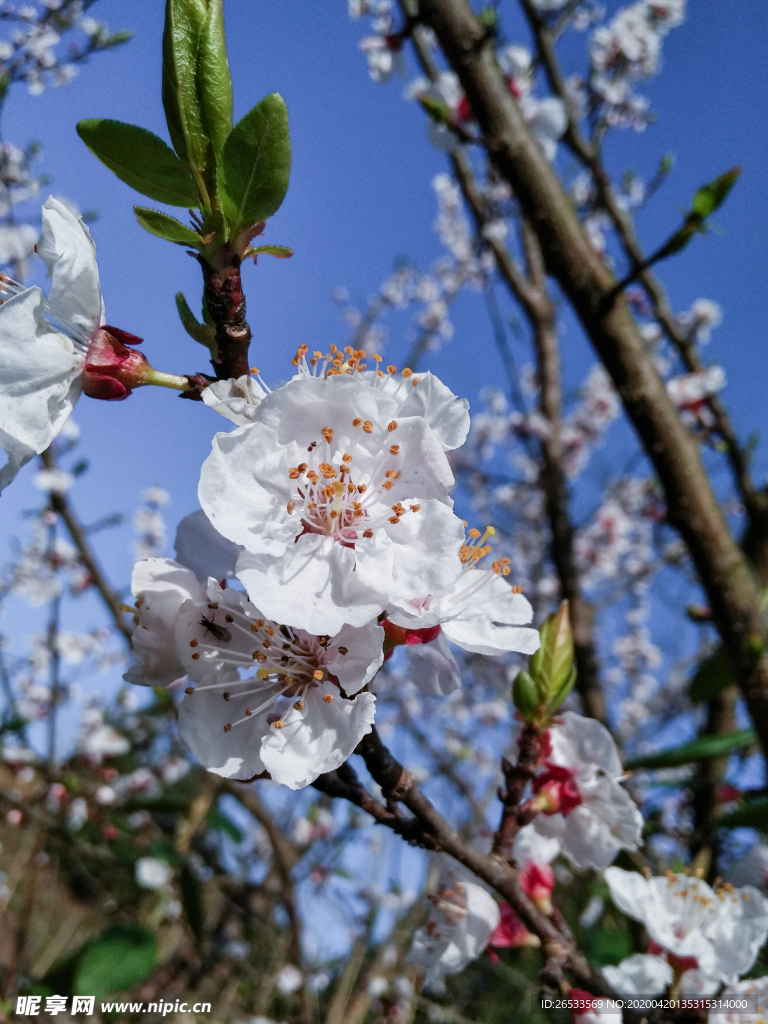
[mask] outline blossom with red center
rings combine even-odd
[[[488,946],[496,948],[516,948],[524,946],[536,947],[540,946],[540,939],[535,935],[529,932],[516,913],[510,905],[503,902],[500,906],[500,919],[488,942]],[[497,959],[496,955],[490,952],[491,959]]]
[[[552,911],[551,895],[555,885],[554,871],[549,864],[538,864],[530,861],[520,873],[519,877],[522,888],[543,913],[550,915]]]
[[[565,816],[582,803],[582,798],[575,781],[576,771],[550,762],[545,762],[545,771],[537,775],[533,780],[532,787],[536,797],[531,802],[531,808],[547,815],[559,813]]]

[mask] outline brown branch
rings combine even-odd
[[[502,804],[502,815],[500,824],[493,841],[492,854],[508,862],[512,859],[513,844],[519,828],[528,822],[522,816],[522,807],[525,790],[535,775],[540,762],[542,751],[541,737],[538,731],[527,724],[521,731],[519,741],[519,753],[515,763],[503,757],[502,763],[505,785],[498,794]]]
[[[596,993],[607,991],[606,985],[573,943],[565,937],[550,918],[541,913],[522,889],[516,872],[505,858],[492,854],[483,854],[460,836],[421,792],[412,776],[392,755],[383,743],[374,727],[358,746],[356,752],[362,756],[369,771],[390,804],[401,803],[409,809],[438,849],[452,856],[490,886],[510,904],[528,929],[540,937],[547,958],[556,958]]]
[[[557,33],[543,24],[531,0],[520,0],[537,44],[538,53],[553,92],[565,105],[569,123],[564,138],[574,154],[590,172],[596,187],[600,203],[610,217],[630,264],[633,276],[642,284],[651,303],[655,318],[677,350],[686,368],[691,372],[702,370],[703,364],[695,344],[670,308],[663,286],[646,265],[647,261],[636,235],[631,218],[619,205],[608,176],[600,161],[598,149],[585,138],[579,127],[579,115],[561,72],[555,50]],[[711,395],[706,401],[715,421],[715,429],[725,443],[728,457],[738,490],[749,520],[748,537],[754,550],[754,560],[764,582],[768,582],[768,494],[756,489],[750,475],[748,455],[740,445],[726,409],[717,395]]]
[[[50,493],[50,506],[61,518],[78,552],[79,558],[87,570],[94,586],[102,598],[115,626],[130,644],[133,629],[126,623],[119,596],[110,585],[92,550],[83,527],[65,494]],[[51,448],[41,454],[40,458],[47,469],[56,469],[56,460]]]
[[[453,172],[474,218],[479,236],[493,253],[499,272],[513,299],[519,303],[529,323],[534,338],[541,390],[541,411],[550,426],[549,436],[541,441],[543,469],[541,480],[551,532],[551,554],[560,583],[562,599],[569,600],[578,674],[576,685],[585,713],[607,725],[606,705],[599,680],[599,665],[592,627],[593,613],[581,590],[574,554],[574,530],[569,513],[569,491],[562,465],[560,437],[561,405],[560,365],[555,306],[548,294],[544,265],[538,240],[524,220],[522,225],[528,272],[527,276],[501,238],[484,238],[483,229],[490,219],[486,199],[476,179],[466,149],[456,149],[450,156]],[[420,29],[413,31],[413,44],[422,69],[432,82],[438,78],[438,71]]]
[[[238,378],[250,372],[248,353],[252,335],[246,316],[246,304],[241,282],[241,258],[228,243],[217,253],[217,265],[213,266],[200,256],[196,256],[202,268],[204,281],[204,298],[207,310],[216,329],[216,341],[217,351],[211,361],[218,379]]]
[[[703,466],[696,441],[684,425],[649,354],[623,296],[610,297],[617,281],[591,245],[568,196],[530,131],[498,65],[493,48],[466,0],[420,0],[421,19],[432,28],[451,66],[456,71],[481,130],[489,156],[513,190],[538,239],[550,273],[557,279],[611,378],[665,492],[668,520],[685,541],[705,592],[764,751],[768,754],[768,655],[765,644],[765,628],[758,590],[749,564],[730,533]]]

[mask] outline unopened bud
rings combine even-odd
[[[513,684],[513,701],[516,708],[525,721],[531,719],[536,715],[541,703],[535,682],[526,671],[521,670],[516,677]]]
[[[151,384],[156,384],[181,390],[187,390],[189,386],[185,378],[155,370],[149,363],[143,354],[127,346],[140,344],[142,339],[119,329],[108,326],[95,329],[88,349],[83,370],[83,392],[90,397],[108,401],[118,401],[127,398],[135,387]]]

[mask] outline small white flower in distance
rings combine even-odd
[[[632,996],[641,995],[661,995],[673,981],[674,973],[669,963],[662,956],[645,954],[634,954],[616,966],[607,966],[602,968],[603,976],[616,994]]]
[[[237,564],[238,577],[266,615],[317,634],[334,634],[345,624],[361,626],[382,612],[390,600],[403,602],[445,588],[459,576],[461,569],[457,554],[463,532],[460,520],[453,514],[448,492],[454,481],[440,439],[422,415],[397,416],[398,402],[383,390],[368,386],[359,379],[360,357],[338,354],[326,376],[303,373],[262,400],[250,424],[214,438],[212,453],[202,467],[199,500],[216,530],[245,549]]]
[[[298,968],[290,964],[286,964],[278,973],[276,980],[276,985],[280,993],[286,995],[293,993],[299,989],[303,981],[303,974]]]
[[[768,1019],[768,976],[764,976],[754,979],[747,979],[726,988],[719,996],[721,1001],[749,999],[749,1005],[744,1008],[737,1008],[730,1010],[725,1010],[720,1013],[709,1011],[708,1018],[709,1024],[765,1024]]]
[[[520,828],[516,835],[513,848],[513,857],[519,869],[523,869],[528,863],[543,864],[550,864],[560,852],[560,841],[555,837],[547,837],[538,832],[532,822]]]
[[[532,621],[532,606],[517,588],[508,584],[505,577],[509,574],[509,558],[494,561],[492,569],[478,569],[479,562],[491,552],[491,546],[485,543],[495,532],[490,526],[483,535],[477,529],[470,529],[459,550],[462,573],[446,587],[429,595],[422,594],[406,603],[393,602],[397,607],[387,616],[394,624],[410,629],[427,628],[439,624],[448,640],[468,651],[497,657],[512,650],[532,655],[538,649],[540,641],[538,630],[524,626]]]
[[[543,768],[533,780],[533,805],[540,810],[532,824],[541,835],[559,840],[562,851],[576,867],[602,870],[612,863],[620,849],[637,849],[640,844],[643,820],[638,809],[622,785],[623,771],[616,746],[608,730],[597,721],[567,711],[562,713],[548,731],[551,751],[545,758]]]
[[[738,889],[729,884],[713,889],[700,878],[669,872],[667,876],[645,877],[638,873],[611,867],[604,872],[614,904],[628,916],[642,923],[655,946],[652,952],[666,951],[668,958],[681,958],[681,967],[700,972],[703,978],[733,984],[752,967],[768,935],[768,900],[755,888],[748,886]]]
[[[103,309],[94,244],[86,225],[59,201],[52,197],[44,204],[42,234],[36,250],[47,266],[52,280],[48,300],[39,287],[24,288],[4,277],[1,288],[3,296],[12,295],[0,308],[0,444],[8,454],[8,462],[0,471],[0,491],[12,481],[23,465],[50,445],[68,418],[82,390],[82,371],[89,340],[95,328],[104,323]],[[45,319],[47,314],[68,331],[69,337]]]
[[[137,884],[143,888],[154,890],[164,887],[170,880],[173,874],[172,869],[168,862],[160,858],[144,857],[138,859],[135,864],[135,876]]]
[[[237,559],[243,550],[241,546],[233,543],[217,532],[202,509],[185,517],[178,525],[175,541],[175,550],[178,562],[193,571],[200,582],[205,584],[210,576],[221,581],[235,576]]]
[[[468,871],[446,860],[440,875],[436,894],[431,898],[432,906],[427,924],[415,932],[407,960],[426,968],[425,985],[430,986],[439,985],[444,976],[458,973],[482,953],[500,921],[499,905],[485,888],[477,882]]]
[[[237,425],[241,426],[252,421],[257,407],[268,392],[255,376],[245,375],[237,379],[231,379],[214,382],[204,389],[201,396],[206,405]]]
[[[72,474],[60,469],[44,469],[35,474],[34,481],[34,485],[39,489],[53,494],[62,495],[66,493],[74,485],[75,478]]]
[[[222,591],[212,578],[205,600],[188,600],[180,610],[175,633],[176,649],[194,686],[190,686],[179,711],[180,734],[200,762],[213,772],[228,778],[249,779],[268,770],[273,780],[297,790],[310,784],[319,774],[339,768],[373,724],[376,698],[369,692],[359,692],[373,677],[383,661],[384,631],[374,620],[362,627],[345,626],[335,637],[313,635],[266,619],[242,593],[229,589]]]
[[[768,889],[768,846],[757,842],[750,849],[744,857],[734,860],[725,872],[727,879],[735,886],[751,885],[763,890]]]
[[[136,662],[123,677],[126,681],[149,686],[166,686],[184,675],[185,670],[176,652],[174,633],[181,605],[189,599],[208,601],[207,594],[191,570],[167,558],[154,557],[142,560],[135,564],[132,579],[132,592],[137,601],[132,647]]]

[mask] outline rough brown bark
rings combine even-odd
[[[246,304],[241,282],[241,257],[227,244],[217,255],[216,267],[199,257],[204,279],[204,296],[208,312],[216,329],[216,342],[218,353],[211,360],[218,379],[237,378],[250,373],[248,354],[252,334],[246,318]]]
[[[419,12],[423,22],[433,29],[446,57],[460,79],[492,160],[513,190],[540,243],[549,271],[558,281],[612,379],[643,446],[664,488],[669,522],[679,531],[689,550],[763,747],[768,754],[768,660],[765,649],[764,625],[756,584],[746,559],[730,533],[701,462],[696,442],[685,428],[644,345],[625,300],[615,292],[616,281],[589,242],[570,201],[528,129],[496,61],[491,40],[465,0],[420,0]]]

